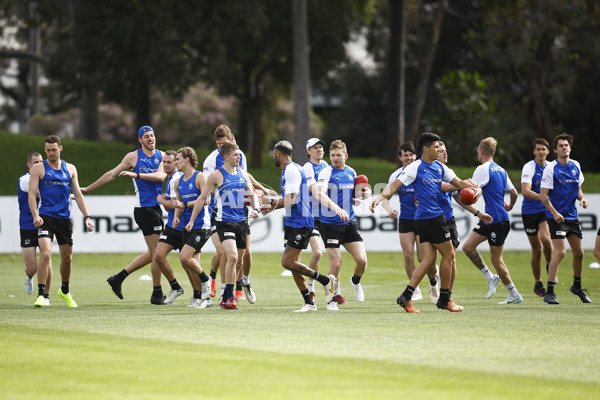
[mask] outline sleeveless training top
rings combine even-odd
[[[133,178],[133,180],[136,196],[136,200],[135,207],[154,207],[158,205],[156,198],[158,195],[162,193],[162,182],[153,182],[142,179]],[[159,165],[162,160],[161,152],[157,149],[155,149],[154,154],[148,158],[141,149],[137,149],[137,162],[132,172],[137,173],[152,173],[157,171]]]
[[[46,160],[43,162],[45,169],[45,173],[39,184],[39,189],[41,200],[39,214],[61,219],[70,219],[70,188],[71,176],[68,170],[66,161],[61,160],[61,168],[58,170],[53,169]]]
[[[246,180],[240,168],[236,168],[238,174],[234,175],[230,174],[222,167],[217,168],[223,174],[223,182],[221,186],[217,188],[215,196],[216,206],[219,208],[215,220],[223,222],[241,222],[245,220],[245,205],[244,196],[246,184]]]

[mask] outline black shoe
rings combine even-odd
[[[166,297],[164,294],[158,295],[155,296],[153,293],[150,300],[151,304],[156,305],[165,305],[168,303],[165,303]]]
[[[583,303],[592,303],[591,299],[589,297],[589,292],[585,289],[581,289],[577,290],[572,286],[571,285],[570,291],[575,295],[579,296],[579,297]]]
[[[545,288],[544,288],[543,284],[537,285],[537,283],[534,287],[534,292],[537,296],[542,297],[544,297],[546,294]]]
[[[557,299],[555,294],[553,293],[549,294],[546,294],[543,299],[544,302],[552,305],[556,305],[560,303],[559,302]]]
[[[122,290],[121,291],[122,280],[117,277],[117,275],[111,275],[107,280],[107,281],[115,295],[120,299],[123,299]]]

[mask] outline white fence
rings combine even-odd
[[[143,237],[134,221],[133,214],[134,196],[95,196],[91,195],[85,198],[97,229],[91,233],[84,232],[83,217],[74,203],[72,213],[74,229],[74,251],[88,253],[143,252],[146,248]],[[368,209],[369,199],[356,209],[356,217],[367,251],[400,251],[396,221],[392,221],[385,213],[381,206],[372,215]],[[254,252],[280,252],[283,248],[283,211],[279,210],[251,222],[252,238],[252,248]],[[18,204],[16,196],[0,197],[0,253],[20,253],[20,247],[18,217]],[[600,194],[586,195],[590,205],[586,210],[578,206],[579,215],[583,230],[583,245],[585,250],[590,250],[594,247],[600,212]],[[511,230],[504,247],[508,250],[529,250],[529,244],[524,231],[520,214],[521,195],[516,206],[510,213],[511,221]],[[455,215],[461,240],[464,241],[478,219],[455,205]],[[207,252],[215,251],[210,241],[203,250]],[[390,204],[397,206],[397,198],[393,197]],[[477,205],[483,209],[483,203],[481,199]]]

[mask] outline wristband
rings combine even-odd
[[[84,220],[87,219],[91,219],[91,216],[89,215],[85,216],[84,215]]]
[[[474,214],[474,216],[478,216],[478,215],[480,212],[480,210],[476,210],[478,211]]]
[[[185,209],[186,207],[187,209],[188,204],[189,203],[185,202],[183,204]]]
[[[273,197],[272,199],[271,197],[269,205],[272,206],[274,201]]]
[[[141,173],[137,172],[137,179],[140,179],[140,174]]]

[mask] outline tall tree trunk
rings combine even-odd
[[[308,39],[307,14],[307,0],[292,0],[293,42],[293,71],[294,93],[294,152],[293,157],[298,162],[303,159],[306,153],[305,144],[310,136],[309,107],[310,95],[309,47]]]
[[[425,104],[431,71],[439,42],[439,38],[445,14],[445,8],[446,0],[438,0],[438,14],[433,29],[432,41],[429,53],[425,61],[417,91],[416,98],[416,103],[409,132],[410,134],[410,140],[413,141],[417,138],[421,119]]]
[[[262,124],[262,108],[259,97],[253,97],[248,105],[252,133],[251,150],[251,160],[250,165],[254,168],[262,168],[262,156],[264,144],[264,134]]]
[[[397,161],[397,150],[400,144],[404,141],[403,122],[403,116],[404,102],[402,101],[403,93],[402,87],[403,65],[402,52],[403,10],[404,0],[389,0],[391,17],[390,22],[390,43],[388,63],[388,80],[389,84],[388,103],[388,127],[385,142],[388,146],[384,153],[385,158],[391,161]]]
[[[141,78],[138,86],[136,108],[136,122],[137,124],[136,129],[142,126],[147,125],[151,125],[150,100],[150,95],[149,82],[147,78]]]
[[[551,32],[547,31],[541,37],[538,46],[536,50],[535,61],[530,65],[528,77],[528,88],[529,96],[532,102],[533,107],[533,111],[536,127],[536,135],[541,138],[552,139],[552,117],[548,106],[544,98],[544,93],[545,81],[543,65],[550,59],[550,53],[552,45],[554,41],[554,36]]]
[[[99,97],[97,89],[89,86],[87,86],[84,91],[83,101],[82,102],[80,124],[79,131],[80,129],[79,136],[80,138],[92,141],[96,141],[99,139],[98,124],[98,113]]]

